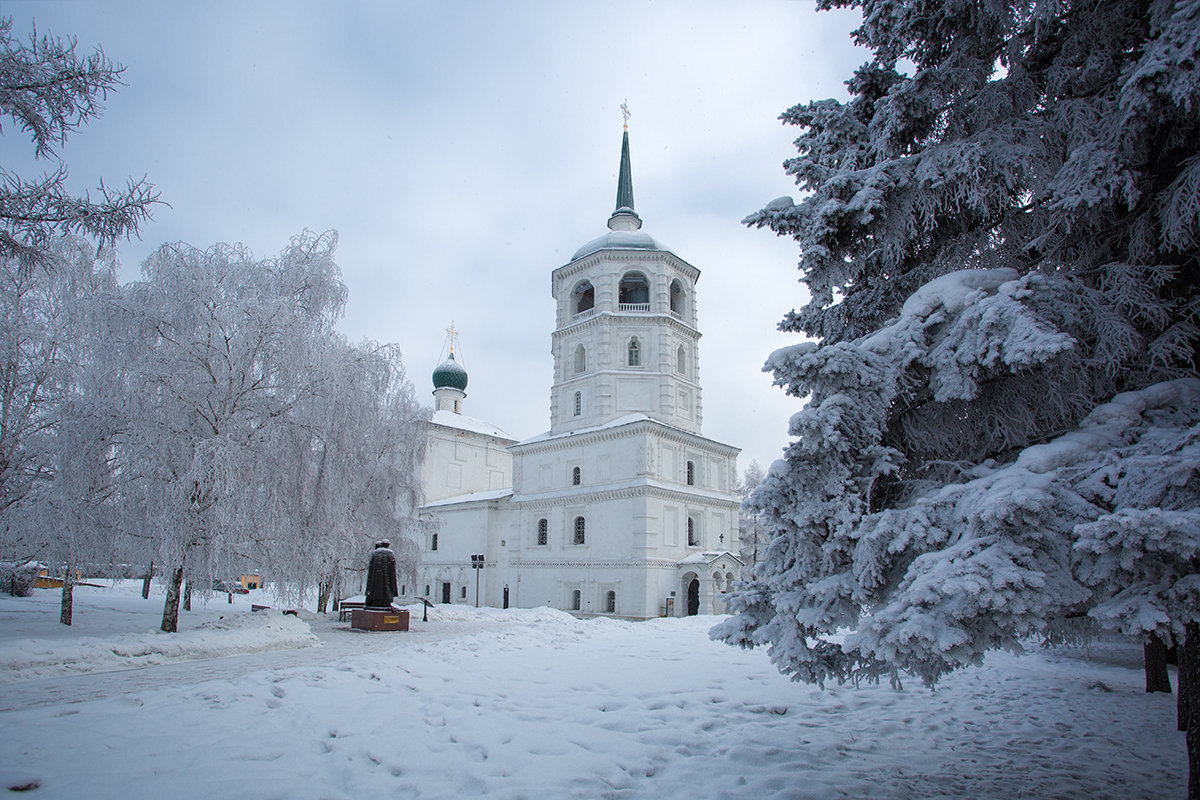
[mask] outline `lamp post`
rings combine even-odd
[[[480,574],[479,570],[483,569],[485,565],[485,555],[481,554],[471,554],[471,565],[473,570],[475,570],[476,579],[475,604],[476,608],[479,608],[479,580]]]

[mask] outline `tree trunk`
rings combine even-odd
[[[188,579],[184,585],[184,591],[183,610],[190,611],[192,610],[192,580]]]
[[[174,572],[167,593],[161,627],[163,632],[177,632],[180,597],[180,588],[183,580],[184,568],[182,564]]]
[[[1156,635],[1152,634],[1144,644],[1144,667],[1147,693],[1160,692],[1171,693],[1172,691],[1167,666],[1167,644]]]
[[[142,594],[143,599],[148,599],[149,595],[150,587],[154,569],[153,561],[151,561],[148,569],[143,579]]]
[[[326,613],[333,587],[333,576],[330,576],[319,583],[318,609],[318,613]]]
[[[74,577],[74,571],[69,563],[63,575],[63,581],[60,612],[60,623],[69,626],[72,624],[73,612],[73,590],[75,582]]]
[[[1178,678],[1179,688],[1177,702],[1179,730],[1185,731],[1189,769],[1187,800],[1200,800],[1200,623],[1190,622],[1185,625],[1185,635],[1178,648],[1179,664]]]

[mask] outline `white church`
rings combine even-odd
[[[434,602],[504,607],[546,606],[586,615],[612,615],[627,618],[723,613],[725,593],[740,574],[736,459],[740,449],[703,437],[696,293],[700,271],[641,230],[642,221],[634,209],[627,129],[622,142],[616,209],[608,221],[609,232],[580,247],[568,263],[551,272],[557,319],[551,336],[554,361],[550,431],[520,442],[494,426],[463,414],[468,375],[455,358],[453,336],[449,358],[433,371],[435,401],[422,477],[425,499],[421,514],[434,522],[423,545],[416,586],[403,586],[401,600],[424,596]]]

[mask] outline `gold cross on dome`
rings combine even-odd
[[[455,327],[453,321],[450,327],[445,330],[450,343],[450,354],[454,355],[456,341],[458,336],[458,332]]]

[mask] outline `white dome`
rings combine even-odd
[[[667,251],[668,249],[648,234],[638,231],[613,230],[587,243],[577,250],[570,260],[574,261],[601,250],[610,249],[627,249]]]

